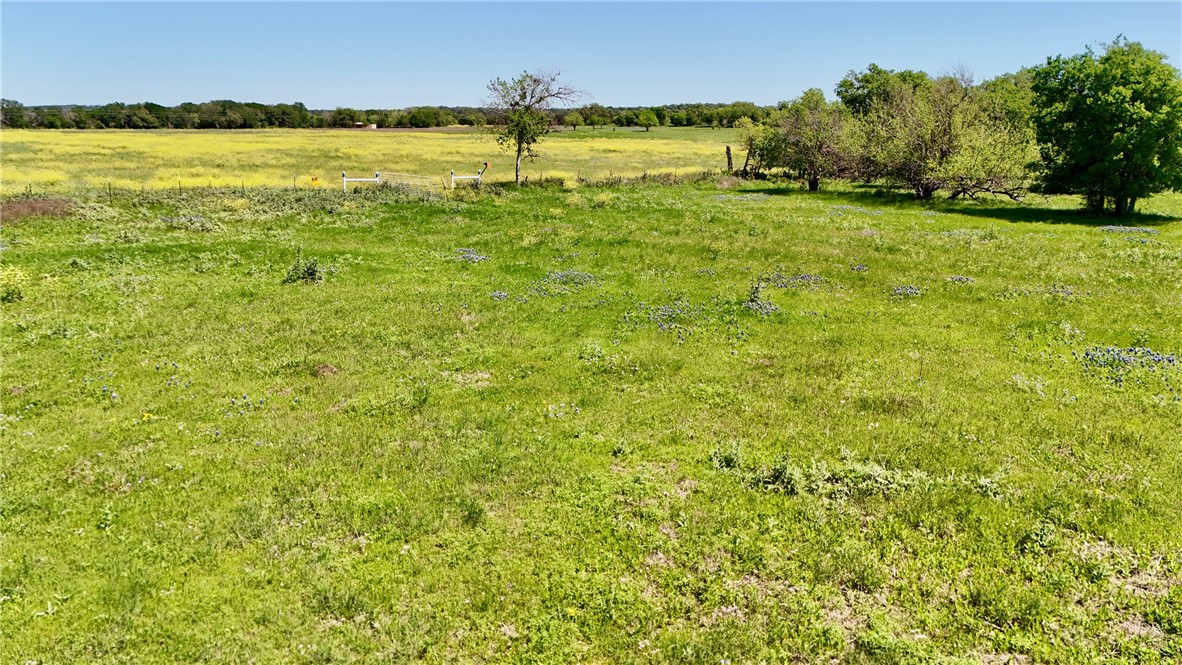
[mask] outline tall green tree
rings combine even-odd
[[[871,102],[870,106],[859,119],[860,167],[867,178],[882,177],[912,189],[918,199],[930,199],[935,192],[945,187],[946,183],[940,175],[944,164],[958,149],[957,115],[968,100],[969,89],[965,82],[955,77],[943,77],[927,85],[914,87],[902,81],[893,82]]]
[[[978,86],[977,97],[981,111],[991,120],[1005,125],[1013,129],[1033,131],[1033,69],[1025,68],[1015,73],[1002,75],[982,83]]]
[[[576,130],[578,126],[584,125],[585,123],[583,116],[577,111],[572,111],[565,114],[563,120],[563,124],[570,126],[572,130]]]
[[[807,178],[809,191],[816,191],[819,187],[821,178],[836,175],[841,168],[846,156],[843,134],[849,112],[841,103],[827,101],[822,91],[814,88],[807,91],[800,97],[786,104],[782,123],[784,158],[785,164]]]
[[[521,185],[521,162],[523,157],[534,158],[536,154],[534,147],[550,130],[549,109],[556,103],[572,103],[577,101],[583,93],[560,80],[560,71],[525,72],[509,82],[498,77],[488,84],[489,95],[488,107],[499,112],[501,123],[496,131],[497,141],[501,145],[515,151],[515,184]]]
[[[637,123],[639,126],[644,127],[646,131],[651,131],[651,127],[659,125],[659,119],[653,110],[650,109],[646,109],[639,112],[636,117]]]
[[[603,106],[597,103],[591,103],[582,108],[581,114],[588,125],[598,127],[611,124],[611,112]]]
[[[1099,213],[1109,211],[1120,217],[1134,211],[1137,200],[1161,191],[1182,189],[1182,82],[1177,69],[1166,63],[1163,54],[1145,49],[1141,44],[1120,39],[1108,44],[1101,56],[1088,49],[1085,53],[1066,58],[1056,55],[1034,71],[1033,89],[1034,123],[1043,163],[1042,184],[1047,192],[1083,195],[1087,210]]]
[[[972,89],[969,102],[955,118],[956,150],[942,165],[941,175],[950,191],[950,199],[963,195],[974,198],[983,193],[1004,195],[1016,200],[1024,196],[1031,183],[1032,169],[1038,158],[1032,119],[1032,71],[1024,69],[1015,74],[1006,74],[985,82]]]
[[[352,127],[358,122],[363,122],[365,118],[364,114],[360,111],[352,108],[344,107],[338,107],[331,112],[328,117],[328,124],[332,127]]]
[[[914,87],[903,81],[894,81],[871,104],[865,114],[855,120],[856,165],[865,179],[881,178],[910,188],[919,199],[929,199],[939,190],[949,190],[951,198],[964,195],[974,198],[982,193],[999,194],[1018,200],[1023,196],[1029,183],[1029,164],[1035,156],[1029,123],[1023,124],[1020,112],[1012,119],[1004,112],[997,111],[996,100],[973,84],[971,73],[960,71]]]
[[[935,179],[948,189],[950,198],[965,196],[975,199],[981,194],[1003,195],[1019,201],[1028,190],[1031,182],[1031,166],[1037,159],[1038,153],[1030,124],[1010,123],[989,114],[989,107],[979,105],[979,100],[974,99],[954,119],[955,150],[934,170]]]
[[[851,71],[838,83],[835,89],[836,94],[842,102],[854,115],[861,116],[870,112],[873,106],[885,103],[891,95],[896,94],[900,88],[910,88],[913,92],[928,85],[930,80],[927,74],[921,71],[903,70],[898,72],[883,68],[874,63],[870,63],[864,72]]]

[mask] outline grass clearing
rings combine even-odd
[[[6,220],[3,228],[2,391],[0,658],[7,662],[681,662],[1170,662],[1182,658],[1182,440],[1182,196],[1153,197],[1129,228],[1075,214],[1068,199],[1030,205],[910,202],[861,188],[815,193],[719,180],[686,185],[500,189],[442,199],[389,190],[233,189],[78,198],[64,215]]]

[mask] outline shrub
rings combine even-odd
[[[302,254],[302,248],[297,250],[297,255],[294,262],[289,268],[283,282],[285,284],[293,283],[301,281],[314,284],[319,284],[323,282],[328,269],[320,265],[317,259],[313,258],[305,260]]]
[[[0,302],[7,303],[13,303],[24,299],[23,288],[27,281],[27,276],[23,270],[12,266],[7,266],[0,269]]]
[[[709,457],[712,465],[716,470],[734,470],[740,468],[742,461],[742,456],[738,445],[731,444],[724,446],[720,445],[712,450]]]
[[[748,298],[741,303],[741,306],[750,310],[762,316],[769,316],[779,311],[779,307],[773,303],[762,298],[762,293],[766,285],[763,281],[756,281],[752,286],[749,292]]]
[[[771,466],[758,470],[750,479],[753,485],[771,491],[781,492],[789,495],[808,494],[834,499],[861,498],[873,496],[890,497],[911,489],[927,485],[934,481],[922,471],[888,469],[872,462],[850,461],[831,466],[823,461],[815,461],[808,467],[798,465],[786,454],[774,461]]]

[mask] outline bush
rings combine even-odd
[[[740,468],[742,464],[742,456],[739,446],[734,444],[723,446],[719,446],[713,449],[710,454],[710,461],[712,466],[717,470],[735,470]]]
[[[834,499],[861,498],[874,496],[889,497],[930,483],[931,479],[921,471],[888,469],[872,462],[850,461],[831,466],[823,461],[813,463],[808,468],[795,464],[789,455],[783,455],[770,466],[757,471],[750,479],[753,485],[772,491],[777,491],[790,495],[809,494]]]
[[[283,281],[284,285],[301,281],[318,285],[324,281],[326,274],[332,267],[326,268],[321,266],[316,258],[305,260],[302,255],[302,247],[297,252],[296,259],[290,267]]]
[[[27,281],[27,277],[24,271],[16,267],[8,266],[0,269],[0,302],[7,303],[13,303],[24,299],[23,288]]]

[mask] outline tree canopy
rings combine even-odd
[[[1086,208],[1093,212],[1109,211],[1119,216],[1133,212],[1138,199],[1155,193],[1182,188],[1182,85],[1178,70],[1166,63],[1162,54],[1144,49],[1140,43],[1119,40],[1107,45],[1101,56],[1088,49],[1085,53],[1069,57],[1055,56],[1033,71],[1034,124],[1042,158],[1041,180],[1046,192],[1083,195]]]
[[[901,87],[907,87],[914,91],[928,84],[930,80],[927,74],[921,71],[905,70],[897,72],[883,68],[871,62],[864,72],[851,71],[837,85],[835,89],[836,95],[853,114],[860,116],[869,112],[875,103],[881,103],[895,90]]]
[[[644,127],[648,132],[652,127],[660,125],[659,120],[655,112],[649,108],[640,112],[637,116],[637,122],[639,126]]]
[[[802,96],[786,104],[782,123],[784,139],[784,158],[788,167],[796,170],[807,180],[810,191],[817,191],[821,178],[835,175],[841,168],[846,152],[843,145],[843,130],[848,112],[839,102],[827,102],[822,91],[814,88],[806,91]]]

